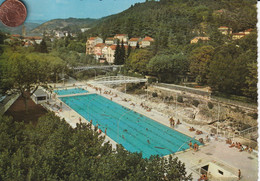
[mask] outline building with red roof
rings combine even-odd
[[[87,40],[86,45],[86,54],[90,54],[88,55],[94,54],[94,49],[95,45],[100,44],[98,43],[103,43],[103,39],[102,39],[99,37],[91,37]]]
[[[232,34],[232,28],[230,28],[226,26],[220,26],[218,29],[221,33],[225,35]]]
[[[114,39],[118,39],[121,43],[122,40],[124,43],[127,43],[129,38],[127,34],[116,34],[114,37]]]
[[[132,47],[137,45],[137,42],[138,44],[141,40],[141,38],[137,37],[139,38],[134,38],[136,37],[129,39],[128,44],[128,45],[132,46]]]
[[[144,37],[140,43],[140,47],[143,48],[144,48],[151,45],[152,42],[154,42],[154,39],[148,36],[145,37],[145,39]]]

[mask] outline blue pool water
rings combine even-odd
[[[59,95],[65,95],[76,94],[83,93],[87,93],[89,92],[85,90],[80,88],[72,88],[74,89],[69,89],[55,90],[53,91]]]
[[[100,129],[104,132],[107,127],[107,135],[111,138],[118,143],[123,145],[125,149],[131,152],[142,152],[144,158],[148,158],[152,155],[156,155],[163,156],[180,151],[184,150],[189,148],[188,143],[191,139],[194,144],[195,142],[200,145],[202,144],[194,139],[159,123],[151,119],[133,111],[97,94],[90,94],[81,96],[65,97],[59,98],[66,104],[76,111],[87,120],[92,120],[93,126],[98,124]],[[180,150],[177,149],[182,146]]]

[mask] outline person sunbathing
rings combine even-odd
[[[229,147],[230,148],[234,147],[235,145],[234,141]]]
[[[242,145],[241,146],[239,152],[245,151],[244,150],[244,149]]]
[[[252,147],[250,147],[248,151],[250,153],[253,151]]]
[[[199,141],[200,143],[204,144],[203,138],[200,138]]]
[[[247,144],[245,150],[246,152],[249,148],[249,146]]]
[[[198,130],[196,131],[196,135],[198,135],[202,134],[202,131]]]
[[[189,131],[195,131],[195,130],[192,126],[191,128],[190,126]]]
[[[226,141],[226,144],[231,144],[232,143],[231,139],[228,138]]]

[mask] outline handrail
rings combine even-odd
[[[193,138],[194,140],[196,136],[195,136],[189,140],[188,141],[183,143],[178,149],[176,152],[178,152],[179,151],[181,147],[183,147],[184,144],[188,143],[188,142],[193,140]]]

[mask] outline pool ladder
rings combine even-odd
[[[189,140],[186,142],[185,142],[180,146],[176,152],[177,152],[187,143],[193,140],[193,138],[194,140],[196,136],[195,136]]]

